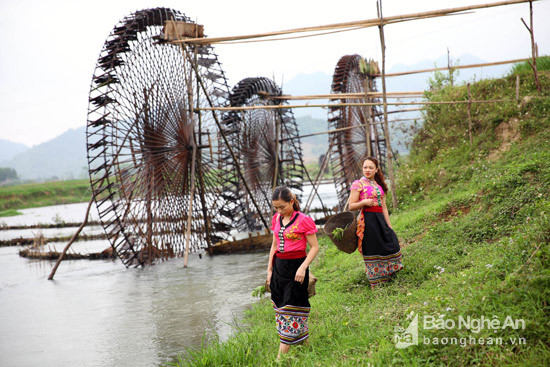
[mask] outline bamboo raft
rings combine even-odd
[[[16,238],[7,240],[0,240],[0,247],[18,246],[31,245],[35,243],[35,238],[28,238],[20,237]],[[79,241],[83,241],[98,240],[107,239],[106,234],[97,234],[93,235],[81,235],[76,239]],[[45,242],[66,242],[70,240],[72,236],[59,236],[57,237],[52,237],[44,238]]]
[[[270,233],[259,234],[259,231],[258,234],[254,236],[250,233],[248,238],[230,241],[222,241],[218,242],[212,246],[205,249],[209,255],[227,254],[236,253],[243,253],[260,251],[269,250],[272,243],[273,235]]]
[[[113,250],[109,247],[101,252],[84,254],[76,253],[66,253],[63,259],[70,260],[78,260],[83,259],[94,260],[115,259],[116,256]],[[61,254],[60,252],[54,251],[42,251],[31,248],[26,249],[18,251],[20,256],[31,259],[44,260],[58,260]]]

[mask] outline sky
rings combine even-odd
[[[148,0],[0,0],[0,138],[32,146],[49,140],[72,128],[85,126],[90,82],[103,43],[115,25],[125,16],[137,10],[162,6],[178,10],[204,26],[206,34],[211,37],[240,35],[376,18],[376,0],[281,0],[270,2],[239,0],[152,1]],[[529,21],[529,5],[527,3],[479,10],[473,13],[393,24],[385,27],[387,71],[397,65],[411,65],[426,60],[435,60],[450,51],[452,57],[467,53],[488,61],[497,61],[529,57],[531,53],[529,33],[519,18]],[[340,56],[356,53],[368,58],[381,59],[380,41],[377,27],[293,40],[214,46],[231,87],[244,77],[264,76],[272,78],[280,85],[301,73],[323,72],[331,75]],[[492,0],[383,0],[383,15],[389,16],[486,3]],[[545,21],[550,15],[550,0],[541,0],[534,3],[534,29],[540,55],[550,55],[550,22]]]

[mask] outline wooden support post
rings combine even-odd
[[[211,237],[211,224],[209,216],[208,217],[207,206],[205,196],[205,184],[202,164],[199,164],[197,169],[199,184],[198,191],[201,202],[201,208],[202,212],[207,246],[209,247],[213,245]],[[202,145],[202,111],[199,110],[200,104],[199,96],[197,95],[196,102],[196,111],[198,123],[198,142],[199,146]],[[212,163],[214,160],[213,156],[212,143],[210,137],[210,133],[208,130],[208,139]],[[198,47],[194,45],[194,65],[198,65]],[[200,89],[200,85],[198,81],[196,81],[197,94]],[[198,151],[198,160],[202,162],[201,156],[202,152]],[[195,115],[191,112],[192,117]],[[197,141],[196,137],[194,141]]]
[[[368,121],[363,121],[365,126],[365,136],[366,140],[367,156],[372,156],[371,129],[371,117],[372,107],[370,106],[366,106],[365,109],[367,113],[366,114],[366,120]],[[368,101],[368,94],[370,89],[369,86],[369,77],[365,75],[365,78],[363,82],[364,87],[365,97]]]
[[[277,185],[278,181],[279,170],[279,149],[281,132],[280,123],[280,119],[276,119],[275,124],[276,124],[275,129],[275,167],[273,180],[272,185],[272,189],[274,190]]]
[[[188,258],[190,250],[190,243],[191,229],[193,210],[193,205],[195,185],[195,176],[196,154],[197,148],[194,144],[192,153],[191,176],[191,185],[189,201],[189,205],[187,221],[186,236],[186,241],[184,257],[184,268],[187,268],[188,262]]]
[[[450,85],[453,86],[454,84],[453,72],[452,67],[452,63],[450,57],[450,52],[448,46],[447,48],[447,52],[448,70],[450,82]]]
[[[470,83],[467,83],[468,99],[469,102],[467,106],[467,113],[469,126],[468,128],[469,136],[470,146],[471,148],[473,143],[472,134],[472,128],[471,109],[471,100],[472,100],[471,96]]]
[[[79,235],[82,230],[88,222],[89,213],[93,202],[94,202],[94,195],[89,201],[84,220],[80,226],[70,240],[59,257],[51,272],[48,277],[48,280],[53,280],[55,274],[60,264],[63,260],[68,250],[72,244]]]
[[[530,10],[530,26],[527,25],[523,18],[521,18],[523,23],[529,32],[531,40],[532,58],[531,62],[528,62],[533,70],[535,81],[536,86],[539,93],[540,94],[542,90],[541,89],[536,63],[537,52],[538,53],[536,44],[534,39],[533,18],[533,11],[532,0],[529,0]]]
[[[248,185],[240,167],[239,162],[224,132],[218,117],[213,109],[214,105],[208,94],[208,91],[202,80],[201,76],[197,67],[192,61],[183,43],[180,43],[181,49],[185,56],[190,62],[191,65],[194,70],[195,75],[204,93],[206,99],[212,110],[212,115],[224,142],[225,143],[230,154],[236,165],[237,172],[239,177],[242,181],[246,191],[249,195],[252,202],[265,228],[271,228],[267,220],[263,216],[259,206],[256,202]]]
[[[386,145],[387,165],[390,182],[390,190],[392,194],[392,205],[395,210],[397,207],[397,201],[395,185],[395,178],[393,170],[393,164],[392,160],[393,156],[391,147],[390,134],[388,123],[387,104],[385,73],[385,41],[383,28],[384,24],[382,9],[382,0],[378,0],[377,5],[378,15],[380,19],[379,30],[381,44],[382,60],[382,73],[381,77],[382,81],[383,99],[384,119],[385,135]]]
[[[306,202],[306,204],[304,208],[304,213],[306,213],[306,215],[313,201],[314,193],[314,192],[318,194],[317,189],[319,185],[320,181],[320,180],[330,158],[330,153],[332,148],[332,144],[330,142],[326,153],[325,154],[325,158],[320,168],[320,170],[316,177],[315,182],[312,182],[312,190]]]
[[[519,93],[520,85],[520,76],[518,75],[516,75],[516,101],[519,105],[520,99],[520,91]]]

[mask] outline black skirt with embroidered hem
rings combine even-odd
[[[309,337],[308,319],[310,308],[308,296],[309,269],[306,270],[305,279],[302,284],[294,280],[296,272],[306,258],[292,259],[281,259],[275,256],[274,259],[272,277],[270,282],[271,294],[271,298],[276,315],[277,329],[281,343],[292,345],[303,341]]]
[[[366,267],[366,272],[369,282],[372,286],[376,286],[388,281],[391,276],[403,268],[401,261],[402,256],[400,250],[398,239],[393,229],[388,226],[382,213],[374,212],[364,212],[365,229],[362,246],[363,259]]]

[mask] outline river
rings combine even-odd
[[[60,266],[53,281],[46,280],[54,263],[49,261],[29,260],[18,255],[19,247],[3,247],[0,251],[0,367],[42,366],[118,366],[157,366],[171,361],[188,348],[198,348],[205,342],[218,338],[223,341],[231,335],[246,309],[256,300],[251,295],[253,289],[263,284],[268,254],[264,252],[248,254],[236,254],[211,257],[197,253],[190,254],[188,269],[183,267],[183,259],[178,258],[145,268],[125,268],[119,260],[84,260],[64,261]],[[87,203],[20,210],[22,215],[0,219],[0,224],[9,225],[82,221]],[[40,232],[47,237],[71,235],[77,228],[0,230],[0,239],[29,237]],[[110,245],[106,240],[75,242],[72,247],[76,252],[99,252]],[[330,204],[335,204],[334,189],[323,187]],[[101,233],[101,227],[91,226],[83,231],[88,234]],[[61,251],[66,243],[47,243],[49,247]],[[98,215],[93,209],[90,220],[96,219]]]
[[[263,283],[268,253],[236,254],[211,257],[195,253],[190,255],[188,268],[183,268],[183,259],[179,258],[145,268],[125,268],[119,260],[89,260],[64,261],[60,266],[53,281],[46,280],[54,263],[49,261],[29,260],[18,255],[19,247],[3,247],[0,251],[0,367],[15,367],[39,365],[54,366],[157,366],[170,361],[188,348],[198,348],[204,340],[208,342],[217,336],[222,340],[227,339],[235,329],[231,326],[255,300],[251,295],[253,289]],[[47,237],[74,232],[74,229],[0,231],[2,237],[27,237],[28,232],[42,231]],[[97,252],[109,246],[108,241],[84,241],[73,244],[75,252]],[[70,213],[80,206],[80,217],[84,213],[86,204],[49,207],[50,215]],[[1,219],[5,222],[30,224],[28,215],[35,215],[37,210],[24,210],[22,216]],[[61,250],[66,243],[54,243],[46,245]],[[39,212],[48,213],[48,208],[41,208]],[[93,228],[87,233],[93,233],[98,230]]]

